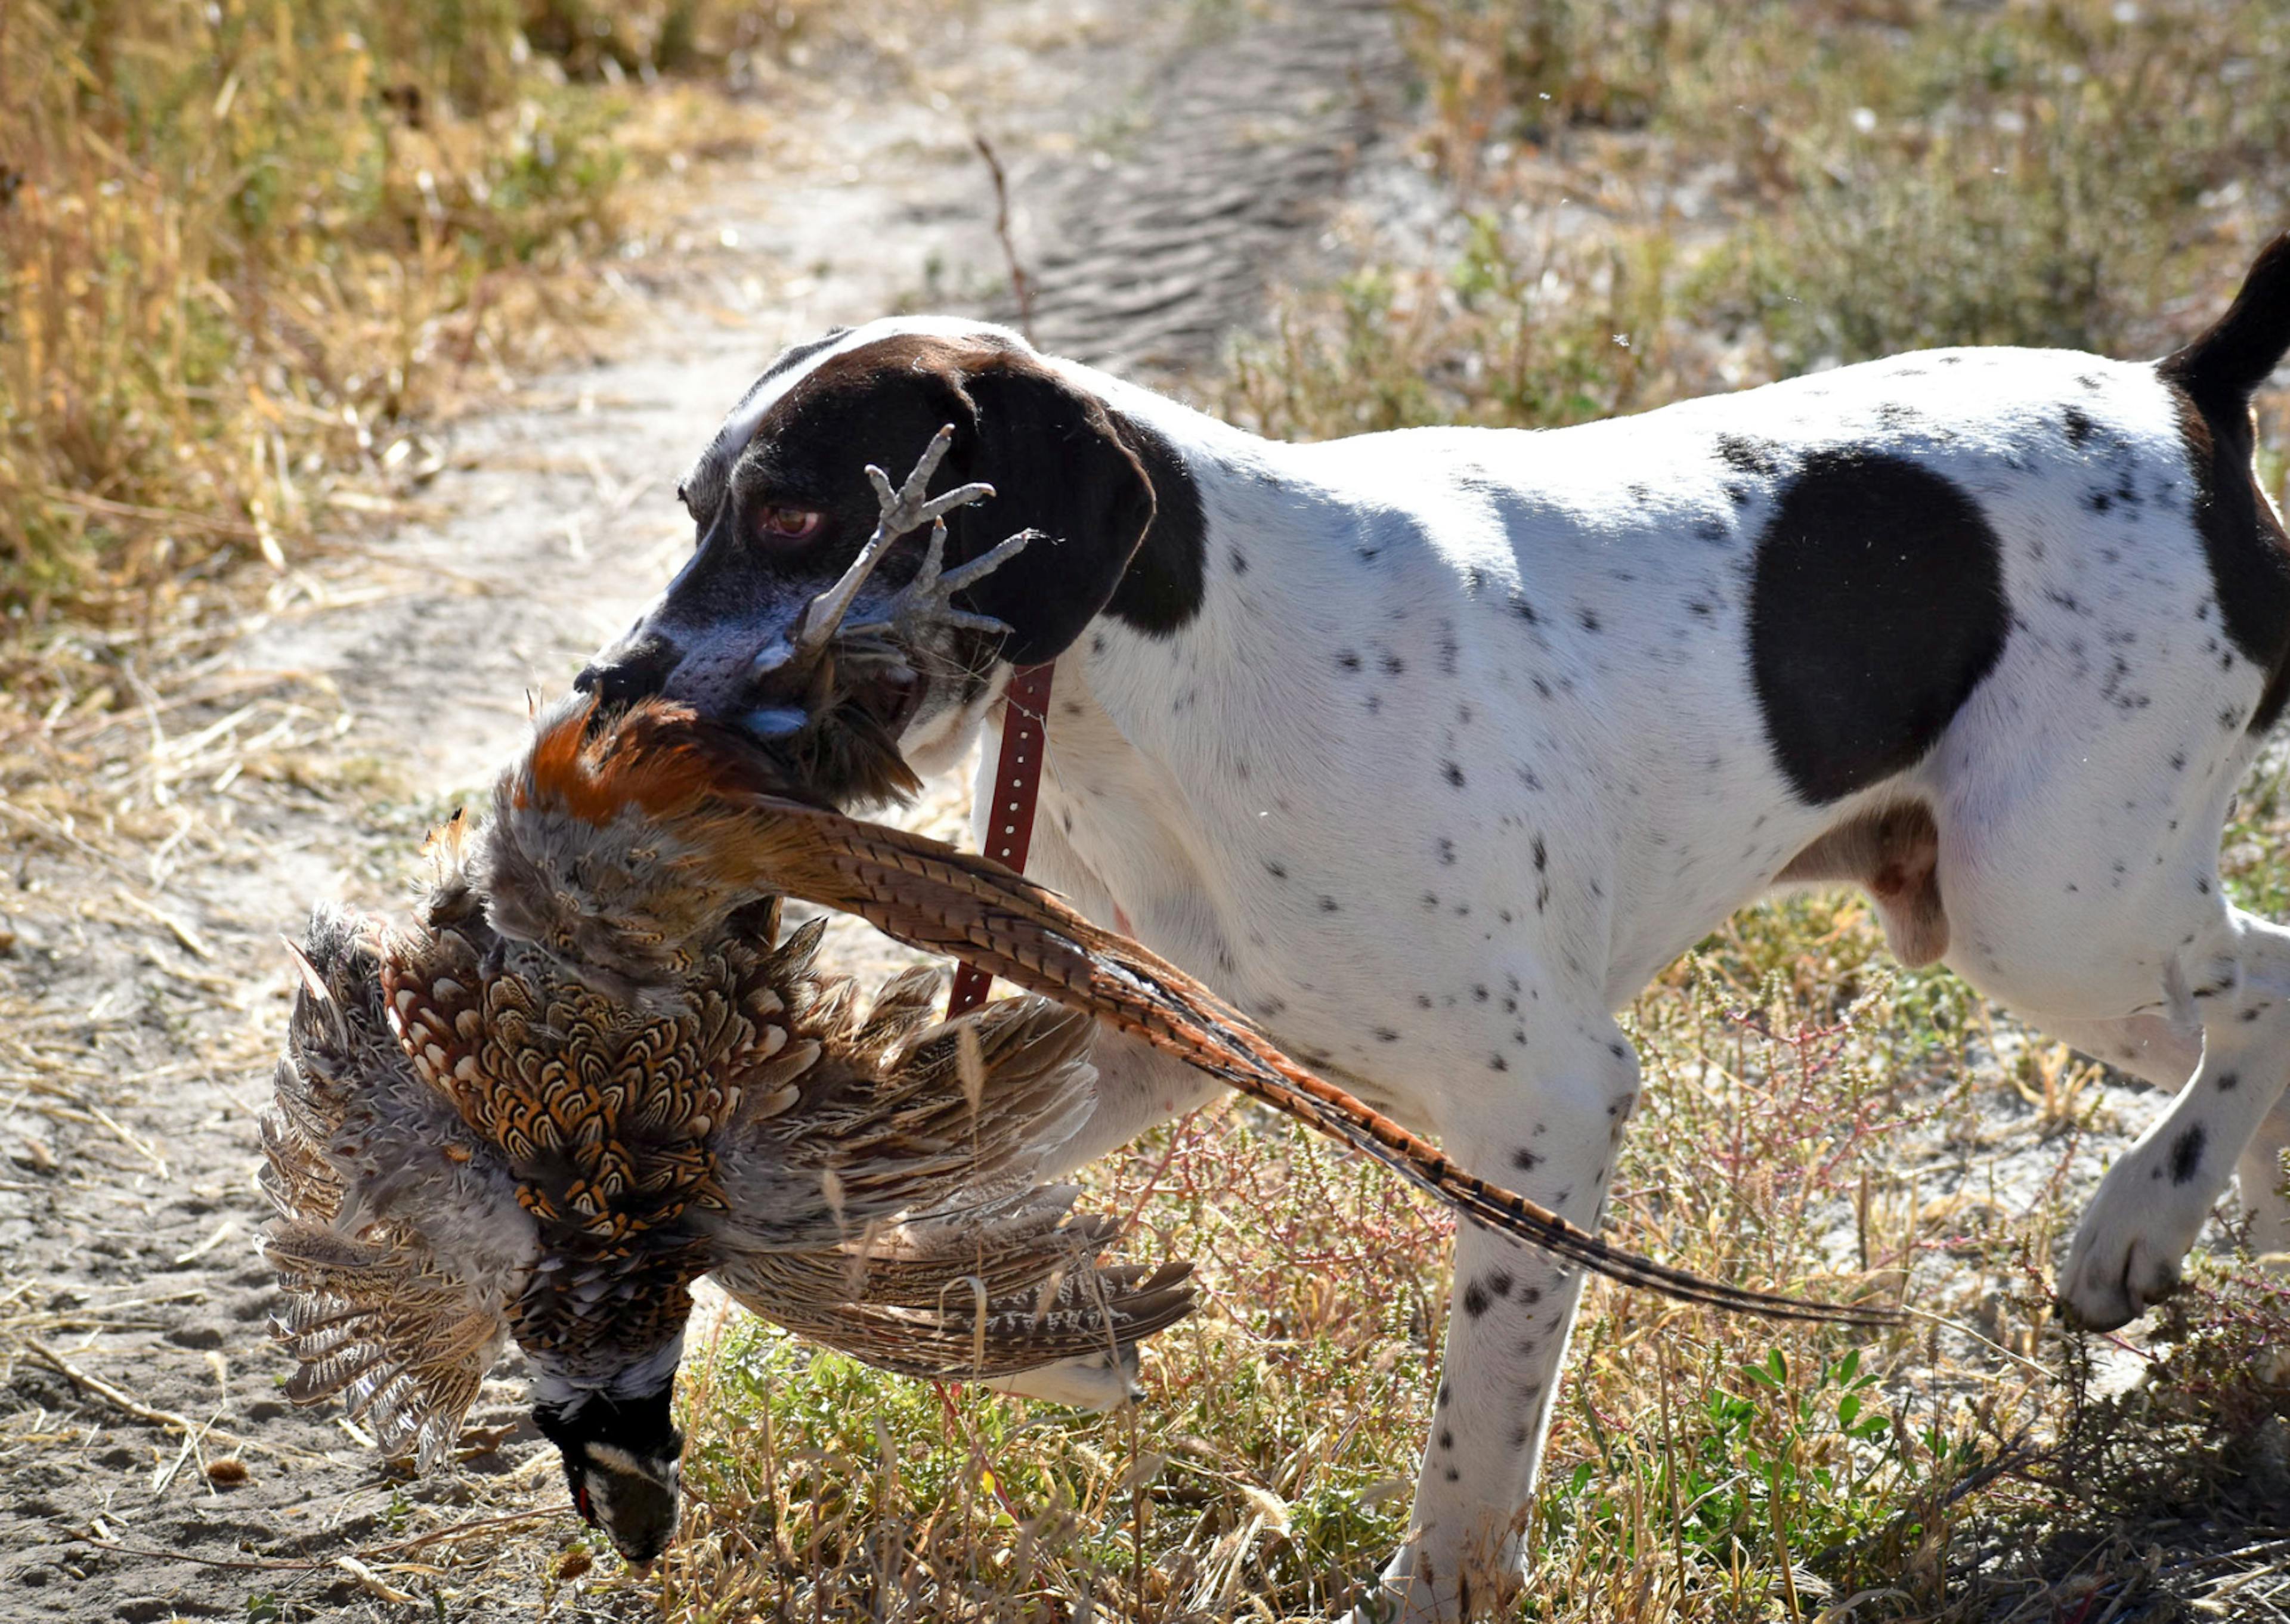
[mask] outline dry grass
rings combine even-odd
[[[1747,914],[1646,992],[1632,1019],[1653,1084],[1617,1180],[1614,1238],[1693,1268],[1768,1286],[1876,1284],[1949,1320],[1886,1338],[1727,1319],[1593,1285],[1531,1525],[1539,1576],[1518,1616],[1555,1621],[2290,1620],[2290,1295],[2249,1268],[2213,1257],[2134,1358],[2145,1379],[2109,1391],[2051,1317],[2051,1256],[2092,1176],[2086,1140],[2127,1098],[2095,1068],[2018,1033],[1946,974],[1894,971],[1862,903],[1829,897]],[[14,839],[74,854],[95,917],[132,924],[215,1014],[185,1041],[183,1067],[243,1068],[259,1018],[162,916],[168,873],[241,851],[215,786],[264,774],[350,802],[373,795],[321,748],[340,708],[306,682],[225,692],[199,608],[230,561],[295,549],[336,492],[402,494],[423,454],[417,428],[579,299],[586,262],[626,220],[608,172],[631,82],[698,55],[737,76],[792,44],[732,33],[749,11],[544,7],[520,15],[558,57],[297,31],[365,14],[253,2],[224,8],[248,64],[287,49],[330,96],[249,70],[231,93],[191,9],[116,7],[108,60],[81,12],[36,0],[0,12],[0,90],[51,52],[86,67],[76,99],[8,107],[4,161],[28,176],[1,215],[5,589],[39,660],[12,669],[0,811]],[[1437,242],[1289,300],[1274,339],[1236,357],[1223,401],[1272,432],[1318,436],[1418,421],[1562,423],[1928,340],[2062,341],[2152,349],[2207,308],[2277,205],[2286,26],[2257,4],[1965,7],[1923,4],[1466,5],[1425,0],[1413,9],[1429,88],[1421,143],[1461,200]],[[1198,1259],[1210,1305],[1148,1355],[1149,1404],[1108,1420],[880,1376],[729,1317],[686,1366],[687,1532],[655,1576],[636,1579],[564,1513],[551,1460],[492,1483],[474,1512],[352,1553],[411,1618],[533,1572],[558,1616],[1179,1620],[1322,1616],[1349,1600],[1402,1537],[1445,1319],[1446,1221],[1379,1173],[1240,1107],[1204,1112],[1092,1170],[1093,1205],[1137,1215],[1133,1252]],[[19,1008],[0,1027],[0,1100],[103,1132],[124,1166],[165,1151],[113,1129],[105,1032],[137,1012],[103,1007],[48,1030]],[[2238,901],[2290,914],[2290,787],[2278,763],[2250,785],[2227,852]],[[506,197],[492,179],[546,134],[556,151],[595,156],[589,182]],[[52,1340],[96,1314],[132,1324],[136,1300],[38,1310],[0,1292],[0,1337]],[[273,176],[259,243],[235,209],[254,172]],[[422,130],[380,89],[423,75]],[[384,833],[411,849],[421,808]],[[281,1587],[329,1564],[278,1562]]]
[[[1436,244],[1375,242],[1357,274],[1290,304],[1271,342],[1242,347],[1224,395],[1229,409],[1275,433],[1319,435],[1441,420],[1548,427],[1921,346],[1948,343],[2057,345],[2127,354],[2159,352],[2221,306],[2232,276],[2286,216],[2279,157],[2290,140],[2290,18],[2269,0],[2169,0],[2129,8],[2098,0],[1961,7],[1928,0],[1484,4],[1477,0],[1416,0],[1407,7],[1429,84],[1420,148],[1458,200]]]
[[[316,538],[399,509],[441,465],[428,428],[509,386],[514,370],[587,348],[613,284],[610,260],[645,222],[626,182],[684,164],[686,151],[752,141],[760,116],[713,99],[635,93],[635,82],[672,69],[746,84],[779,70],[778,57],[834,18],[821,0],[765,9],[695,0],[604,8],[569,0],[238,1],[209,8],[166,0],[24,0],[0,11],[0,594],[7,693],[28,709],[55,700],[56,621],[135,635],[193,616],[240,564],[282,569]]]
[[[2091,1185],[2090,1132],[2154,1108],[2065,1051],[2024,1036],[1948,975],[1892,970],[1862,903],[1804,900],[1746,915],[1647,992],[1634,1019],[1653,1085],[1617,1184],[1615,1238],[1701,1271],[1769,1285],[1871,1281],[1941,1317],[1890,1339],[1731,1320],[1593,1285],[1531,1527],[1538,1576],[1517,1616],[1545,1620],[2290,1619],[2289,1370],[2290,1292],[2225,1254],[2197,1260],[2193,1284],[2143,1344],[2101,1342],[2143,1379],[2097,1385],[2048,1296],[2054,1249]],[[1237,352],[1218,404],[1267,432],[1313,437],[1428,421],[1557,425],[1927,342],[2019,342],[2155,351],[2215,308],[2278,210],[2290,24],[2270,5],[1816,4],[1425,4],[1411,8],[1429,88],[1420,144],[1460,200],[1429,246],[1371,238],[1353,275],[1285,300],[1273,336]],[[1142,1415],[1103,1421],[888,1380],[735,1322],[693,1364],[690,1536],[670,1559],[664,1595],[671,1618],[1304,1618],[1346,1604],[1402,1534],[1445,1308],[1442,1218],[1319,1145],[1230,1108],[1155,1137],[1092,1174],[1102,1203],[1139,1211],[1139,1250],[1200,1259],[1212,1306],[1161,1343]],[[2278,913],[2290,904],[2283,772],[2262,772],[2228,855],[2240,898]],[[578,1582],[604,1596],[630,1583],[597,1568]]]
[[[10,608],[34,616],[60,596],[110,607],[191,556],[235,551],[279,559],[342,476],[406,460],[396,435],[469,368],[492,365],[544,269],[608,235],[618,157],[605,140],[609,110],[547,98],[541,80],[512,66],[509,7],[234,5],[212,21],[196,7],[161,4],[69,8],[33,0],[0,24],[0,78],[13,86],[6,150],[11,204],[0,219],[5,268],[2,544]],[[518,281],[524,296],[486,320],[495,293]]]

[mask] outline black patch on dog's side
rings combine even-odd
[[[1899,457],[1850,446],[1812,454],[1783,493],[1758,542],[1749,618],[1753,678],[1774,760],[1799,796],[1823,804],[1902,772],[1925,756],[1998,657],[2007,631],[1998,539],[1976,504],[1951,481]]]

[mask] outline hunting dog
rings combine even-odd
[[[2290,1247],[2281,1153],[2290,1141],[2290,932],[2231,907],[2220,886],[2219,838],[2230,798],[2290,688],[2290,542],[2254,478],[2251,396],[2290,346],[2290,236],[2269,245],[2216,324],[2160,363],[2006,348],[1922,352],[1561,431],[1418,428],[1311,444],[1273,444],[977,322],[904,317],[834,332],[782,354],[740,404],[682,485],[697,551],[637,625],[581,678],[610,701],[661,693],[769,734],[830,721],[844,745],[818,755],[820,794],[864,803],[957,759],[993,717],[1013,667],[1056,661],[1031,874],[1209,983],[1292,1050],[1492,1180],[1595,1227],[1640,1071],[1613,1012],[1728,914],[1782,884],[1846,880],[1867,888],[1899,958],[1941,962],[2049,1035],[2176,1093],[2167,1111],[2112,1168],[2080,1225],[2059,1289],[2085,1325],[2118,1326],[2171,1291],[2197,1232],[2238,1167],[2261,1249]],[[1522,1522],[1581,1284],[1577,1273],[1469,1224],[1457,1235],[1453,1315],[1408,1540],[1384,1579],[1411,1616],[1468,1614],[1517,1587]],[[976,560],[1014,529],[1043,533],[821,719],[757,696],[802,607],[843,572],[877,517],[862,464],[901,471],[943,424],[956,428],[941,482],[989,481],[1000,494],[949,515],[949,561]],[[1142,1047],[1102,1036],[1100,1114],[1072,1147],[1077,1164],[1205,1099],[1211,1085]],[[925,567],[917,539],[867,589],[885,596]]]

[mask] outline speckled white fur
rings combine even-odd
[[[2257,741],[2246,727],[2266,676],[2227,645],[2190,502],[2194,485],[2172,397],[2154,368],[2064,352],[1975,349],[1915,355],[1560,432],[1421,429],[1304,446],[1269,443],[1078,364],[1050,364],[1176,448],[1207,516],[1205,602],[1184,630],[1158,639],[1101,616],[1059,662],[1031,873],[1219,988],[1295,1052],[1502,1184],[1595,1224],[1638,1070],[1613,1017],[1666,963],[1773,884],[1793,854],[1860,811],[1918,798],[1933,809],[1955,969],[2035,1025],[2182,1093],[2105,1182],[2062,1276],[2069,1303],[2092,1324],[2120,1323],[2166,1289],[2239,1154],[2262,1245],[2290,1246],[2290,1208],[2265,1188],[2290,1129],[2277,1104],[2290,1062],[2290,934],[2229,907],[2217,884],[2218,830]],[[1797,458],[1846,445],[1879,450],[1955,482],[1997,533],[2011,623],[2000,659],[1920,764],[1825,806],[1801,800],[1777,765],[1750,673],[1748,617],[1755,545]],[[1517,1583],[1520,1526],[1580,1284],[1570,1272],[1467,1226],[1459,1238],[1450,1342],[1408,1544],[1387,1575],[1411,1612],[1451,1614]],[[1203,1081],[1137,1045],[1099,1044],[1104,1104],[1072,1150],[1093,1156],[1210,1095]],[[925,764],[961,748],[992,710],[991,693],[957,713],[925,714],[908,742]],[[975,333],[974,325],[898,319],[842,334],[835,355],[897,333]],[[1716,450],[1731,435],[1777,450],[1779,468],[1761,474]],[[2062,434],[2070,405],[2090,432]]]

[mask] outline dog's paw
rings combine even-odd
[[[2060,1284],[2061,1304],[2075,1324],[2088,1331],[2109,1331],[2126,1324],[2179,1289],[2184,1259],[2195,1241],[2210,1205],[2198,1190],[2193,1200],[2167,1177],[2168,1170],[2140,1147],[2111,1170],[2078,1228]]]

